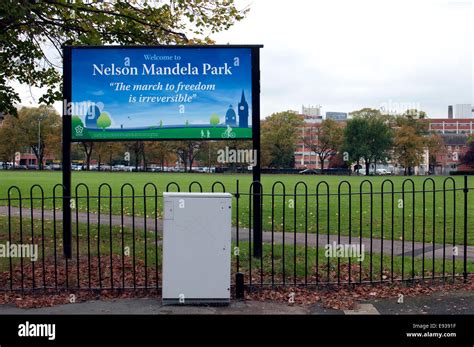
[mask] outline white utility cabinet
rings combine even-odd
[[[230,302],[230,274],[231,252],[231,219],[232,197],[231,193],[164,193],[163,251],[163,285],[162,296],[164,304],[225,304]]]

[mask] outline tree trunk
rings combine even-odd
[[[138,171],[139,161],[139,157],[136,153],[135,158],[135,167],[136,171]]]
[[[43,170],[43,161],[44,155],[42,154],[41,153],[39,157],[38,168],[39,170]]]
[[[143,155],[143,168],[146,173],[147,170],[147,162],[146,157],[144,152]]]
[[[194,160],[190,158],[189,161],[189,172],[192,172],[193,162]]]
[[[324,168],[324,158],[321,156],[319,156],[321,169],[321,174],[323,174]]]
[[[366,168],[365,166],[366,172],[366,176],[369,176],[370,174],[370,163],[371,162],[367,161],[365,163]]]
[[[93,147],[93,142],[88,143],[84,142],[83,143],[84,150],[86,157],[86,167],[87,171],[90,171],[90,164]]]

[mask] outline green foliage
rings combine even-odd
[[[107,112],[102,112],[97,120],[97,126],[102,129],[104,130],[109,127],[111,126],[111,120]]]
[[[368,150],[367,142],[365,140],[366,136],[365,133],[366,121],[361,118],[355,118],[348,120],[346,128],[344,130],[344,142],[342,148],[342,152],[347,152],[349,156],[349,160],[352,162],[359,162],[360,160]]]
[[[284,167],[292,167],[294,162],[294,153],[299,135],[299,129],[304,123],[302,117],[290,111],[275,113],[268,117],[262,122],[261,131],[261,148],[262,152],[261,157],[261,162],[262,166],[275,167],[279,168]]]
[[[214,114],[211,115],[210,120],[210,124],[214,127],[216,126],[220,123],[220,119],[218,115],[214,113]]]
[[[344,133],[344,142],[342,148],[343,151],[348,153],[350,160],[358,162],[363,159],[366,166],[366,174],[369,174],[369,168],[370,164],[379,161],[384,161],[390,157],[390,152],[393,142],[393,133],[389,123],[389,119],[381,114],[379,110],[366,108],[350,113],[354,117],[348,121]]]
[[[0,112],[16,114],[14,104],[21,102],[19,95],[10,85],[12,80],[24,84],[47,89],[38,102],[50,104],[62,98],[61,85],[61,45],[97,45],[114,44],[141,45],[213,43],[206,35],[226,30],[236,22],[242,20],[247,10],[238,10],[233,1],[184,1],[180,0],[131,2],[125,1],[51,1],[0,1],[0,84]]]

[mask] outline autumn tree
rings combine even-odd
[[[199,152],[196,157],[196,160],[205,163],[209,168],[217,164],[218,153],[217,151],[225,146],[224,142],[228,141],[202,141],[201,148]]]
[[[415,129],[407,125],[403,125],[395,131],[394,146],[394,155],[397,161],[402,164],[405,170],[405,175],[412,173],[412,168],[420,164],[423,158],[425,147],[425,142],[423,137],[418,136]]]
[[[86,170],[89,171],[90,169],[90,165],[92,154],[94,147],[94,142],[82,142],[82,147],[84,152],[86,164]]]
[[[339,123],[331,119],[325,119],[319,127],[311,127],[305,128],[305,133],[303,139],[305,146],[309,147],[312,152],[316,153],[319,159],[322,172],[324,169],[324,164],[326,160],[335,155],[342,144],[343,140],[343,129]]]
[[[125,149],[126,147],[127,151],[131,152],[132,156],[131,161],[134,161],[135,170],[139,171],[138,170],[144,154],[145,148],[144,142],[140,141],[136,141],[132,142],[127,142],[125,145]]]
[[[15,163],[15,153],[20,150],[22,145],[20,141],[20,134],[18,133],[19,129],[16,125],[17,123],[17,118],[10,115],[6,115],[0,128],[0,161],[11,162]]]
[[[112,165],[114,161],[119,158],[123,161],[124,155],[124,144],[117,142],[96,142],[94,145],[94,158],[96,158],[99,172],[103,163],[110,165]]]
[[[184,164],[185,168],[185,172],[189,170],[191,173],[194,161],[199,153],[201,149],[202,142],[198,141],[178,141],[174,143],[175,153],[181,160]]]
[[[468,149],[465,154],[461,156],[460,160],[462,164],[469,166],[474,167],[474,139],[472,138],[471,137],[468,141]]]
[[[402,115],[395,117],[394,123],[395,131],[395,137],[393,151],[395,157],[400,164],[402,164],[405,170],[405,175],[412,175],[414,167],[420,165],[423,160],[424,153],[431,145],[432,151],[439,150],[438,146],[440,145],[437,138],[429,136],[428,129],[428,123],[423,121],[427,117],[425,112],[414,109],[410,110],[406,110]]]
[[[159,163],[162,171],[164,171],[164,167],[166,162],[172,161],[175,157],[174,148],[172,142],[157,141],[153,142],[145,142],[145,149],[144,153],[146,154],[146,158],[144,160],[147,162],[153,161]]]
[[[239,150],[240,151],[252,151],[253,146],[252,141],[230,140],[224,140],[226,141],[208,142],[204,142],[201,150],[198,156],[198,159],[204,162],[206,162],[208,167],[219,164],[220,167],[224,166],[234,171],[238,169],[242,171],[246,171],[248,166],[252,165],[251,161],[231,162],[218,162],[219,158],[223,152],[227,147],[229,150],[235,150],[237,154]],[[246,159],[249,160],[255,160],[258,158],[247,156]],[[252,156],[254,155],[252,152]]]
[[[430,172],[434,173],[436,165],[438,165],[437,158],[438,155],[442,155],[446,153],[446,149],[443,137],[438,134],[432,134],[427,136],[426,141],[426,145],[428,149],[429,153],[429,168]]]
[[[62,45],[105,45],[109,44],[146,45],[212,43],[207,35],[225,30],[243,18],[248,9],[239,10],[232,1],[183,1],[179,0],[131,2],[125,1],[87,1],[38,0],[40,1],[0,1],[0,93],[0,112],[16,114],[15,104],[21,102],[20,96],[11,85],[11,81],[35,87],[42,87],[46,90],[38,102],[50,104],[62,98],[61,85]]]
[[[302,117],[291,111],[287,111],[273,114],[265,119],[261,124],[261,166],[281,168],[282,167],[292,167],[294,163],[294,154],[298,140],[300,128],[304,123]]]
[[[16,117],[11,116],[7,116],[7,120],[2,127],[2,134],[5,139],[9,139],[17,146],[22,146],[29,147],[33,152],[37,159],[39,169],[43,170],[43,162],[46,155],[58,155],[60,151],[61,131],[61,119],[58,113],[52,107],[46,106],[41,106],[34,108],[29,108],[25,107],[20,109]]]

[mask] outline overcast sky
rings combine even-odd
[[[474,103],[473,82],[473,8],[471,0],[312,0],[273,1],[261,0],[241,0],[236,3],[242,6],[250,5],[251,9],[247,18],[226,32],[213,36],[217,43],[245,43],[264,44],[261,54],[261,78],[262,82],[261,109],[263,118],[274,112],[290,109],[301,110],[301,104],[321,105],[323,113],[327,111],[342,111],[347,112],[365,107],[397,109],[406,105],[425,110],[432,117],[446,117],[448,104],[465,103]]]
[[[402,112],[405,107],[424,109],[430,117],[446,117],[448,104],[465,103],[474,103],[473,48],[473,23],[474,13],[471,0],[259,0],[237,0],[238,7],[251,7],[248,17],[234,26],[228,31],[211,36],[218,44],[264,44],[261,54],[261,118],[265,117],[274,112],[291,109],[300,111],[302,105],[321,105],[323,114],[328,111],[339,111],[348,112],[365,107],[381,108]],[[27,87],[18,87],[21,92],[24,106],[36,104]]]

